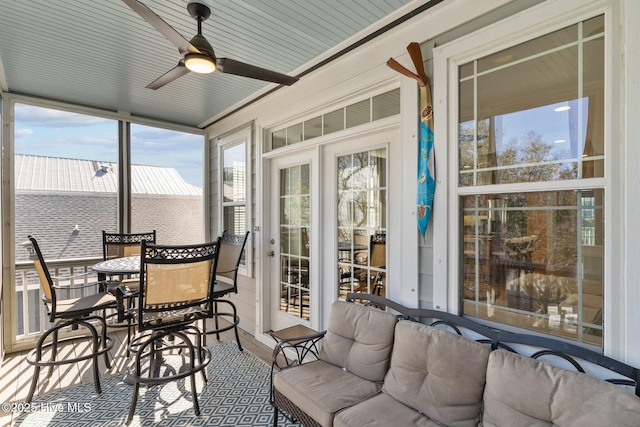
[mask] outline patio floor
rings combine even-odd
[[[6,354],[0,370],[0,403],[13,402],[24,402],[28,393],[34,368],[26,362],[26,355],[28,351]],[[79,384],[93,383],[93,377],[90,360],[79,363],[64,365],[54,369],[52,376],[49,381],[45,381],[47,370],[42,368],[34,401],[39,396],[61,390]],[[109,329],[108,333],[114,340],[114,346],[111,351],[112,361],[112,368],[107,371],[102,357],[100,370],[101,378],[118,375],[124,372],[129,360],[126,356],[126,329]],[[272,349],[257,341],[251,334],[239,329],[241,343],[244,348],[264,361],[269,365],[271,365]],[[218,343],[236,340],[232,329],[221,334],[219,342],[214,335],[207,336],[207,345],[212,346]],[[12,413],[5,412],[4,407],[0,412],[0,426],[11,426]],[[70,351],[70,346],[59,351],[60,356],[64,358],[64,351]],[[207,325],[208,330],[214,329],[213,319]],[[81,346],[77,346],[76,351],[82,352]]]

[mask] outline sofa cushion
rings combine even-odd
[[[505,351],[499,350],[492,353],[489,359],[484,401],[483,427],[524,425],[569,427],[574,426],[640,426],[640,398],[619,387],[588,375],[567,370],[520,355]]]
[[[434,421],[414,410],[402,404],[387,394],[381,393],[363,402],[341,411],[335,417],[333,427],[358,427],[363,426],[378,427],[399,426],[436,427],[443,425]]]
[[[380,391],[381,385],[361,378],[346,371],[334,365],[320,360],[296,366],[278,372],[274,379],[275,388],[297,406],[323,426],[331,426],[336,412],[344,408],[360,402],[374,395]]]
[[[384,380],[383,391],[404,404],[424,414],[431,419],[448,426],[466,426],[477,425],[481,418],[482,400],[486,372],[490,349],[486,346],[448,331],[409,321],[400,321],[396,327],[395,340],[390,369]]]
[[[319,355],[320,359],[345,369],[365,379],[378,382],[382,382],[387,371],[394,340],[394,331],[397,320],[394,315],[374,308],[365,307],[358,304],[337,301],[332,304],[328,327]]]

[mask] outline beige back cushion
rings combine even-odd
[[[147,306],[170,304],[174,303],[177,304],[201,300],[207,298],[209,289],[211,269],[211,260],[204,260],[204,261],[182,264],[146,264],[145,281],[145,299]]]
[[[396,327],[395,340],[390,369],[384,380],[383,391],[402,403],[424,414],[433,420],[448,426],[477,426],[481,416],[483,390],[490,349],[486,346],[448,331],[409,321],[400,321]]]
[[[501,350],[493,352],[490,356],[484,400],[483,427],[527,425],[534,426],[582,427],[587,426],[640,426],[640,398],[622,388],[582,373],[567,370],[520,355]]]
[[[34,264],[40,280],[40,285],[43,292],[47,301],[52,301],[52,293],[50,285],[48,281],[42,264],[39,259],[36,258],[34,261]]]
[[[319,356],[320,359],[345,369],[360,377],[371,381],[382,382],[389,365],[394,338],[394,330],[397,320],[394,315],[374,308],[370,308],[357,304],[338,301],[332,304],[328,327]]]

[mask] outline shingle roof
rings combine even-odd
[[[65,192],[116,193],[118,181],[118,164],[109,162],[17,154],[15,158],[15,179],[17,191],[50,191],[58,193]],[[131,176],[132,194],[140,194],[198,196],[202,194],[202,189],[185,181],[175,168],[141,165],[132,165]]]

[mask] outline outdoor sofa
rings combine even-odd
[[[273,382],[274,426],[280,410],[307,426],[510,426],[640,426],[640,370],[577,345],[546,337],[508,332],[485,326],[463,317],[433,310],[407,308],[376,295],[349,294],[347,299],[367,302],[371,305],[391,309],[386,311],[350,302],[336,302],[332,305],[329,323],[317,360],[296,364],[277,373]]]

